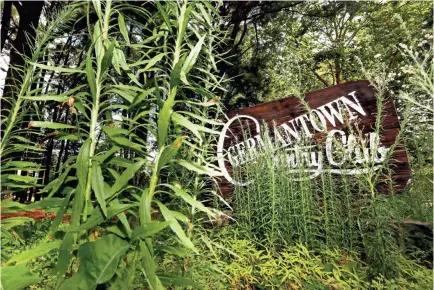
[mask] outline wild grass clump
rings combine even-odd
[[[432,219],[429,204],[431,199],[428,194],[422,194],[417,189],[424,177],[418,173],[413,178],[417,185],[406,189],[403,193],[390,197],[378,192],[379,173],[389,175],[385,180],[387,189],[391,187],[393,169],[389,164],[387,159],[380,169],[372,169],[373,164],[368,164],[364,173],[354,175],[344,174],[349,168],[339,168],[340,173],[324,163],[317,177],[314,169],[300,162],[296,168],[289,157],[293,148],[306,146],[307,139],[289,148],[278,147],[269,142],[259,151],[252,152],[256,156],[248,158],[252,161],[234,169],[236,179],[253,180],[245,186],[236,186],[234,192],[234,216],[241,234],[244,238],[254,241],[259,248],[274,249],[278,251],[297,244],[305,245],[309,250],[320,251],[327,249],[344,249],[350,252],[359,252],[369,267],[369,275],[371,279],[382,275],[387,278],[401,274],[398,261],[400,256],[419,251],[418,258],[420,262],[430,260],[430,254],[421,255],[421,250],[432,254],[432,247],[427,244],[415,243],[413,219],[427,221]],[[425,229],[429,229],[431,223],[423,223]],[[311,149],[307,155],[313,154],[315,149]],[[269,137],[263,135],[264,140]],[[430,180],[425,176],[426,181]]]
[[[363,178],[344,175],[334,175],[325,167],[317,177],[312,178],[311,168],[301,166],[295,169],[288,166],[288,148],[275,148],[267,147],[263,153],[258,155],[255,161],[237,169],[236,174],[255,181],[244,187],[235,187],[235,219],[245,231],[248,237],[255,240],[265,240],[271,245],[290,245],[296,243],[302,243],[315,248],[320,247],[341,247],[352,250],[357,236],[356,222],[357,210],[362,206],[366,206],[369,192],[363,188]]]

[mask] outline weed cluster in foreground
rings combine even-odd
[[[245,186],[235,186],[234,197],[234,217],[240,237],[255,242],[258,249],[279,253],[284,252],[286,248],[301,245],[321,255],[324,251],[342,249],[351,253],[357,253],[362,261],[367,264],[366,273],[371,281],[381,278],[388,279],[403,277],[402,261],[411,259],[422,265],[431,264],[432,248],[432,198],[430,190],[426,190],[430,183],[431,178],[425,169],[414,169],[413,184],[399,194],[388,196],[377,191],[377,187],[371,187],[368,181],[375,176],[368,173],[356,175],[338,174],[325,166],[318,176],[312,178],[311,168],[301,166],[294,170],[289,167],[287,148],[264,147],[260,154],[255,151],[253,161],[238,167],[235,171],[236,179],[253,180]],[[392,172],[386,161],[378,171],[384,174]],[[418,225],[414,224],[414,219],[423,223]],[[384,179],[393,182],[392,178]],[[345,168],[341,168],[341,172],[345,172]]]

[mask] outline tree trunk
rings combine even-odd
[[[21,80],[21,76],[19,72],[17,72],[15,68],[22,68],[25,63],[24,57],[30,57],[32,52],[30,47],[34,45],[36,32],[34,28],[38,26],[40,16],[45,2],[43,1],[21,1],[21,6],[16,6],[20,17],[19,26],[16,38],[12,44],[13,48],[10,53],[10,60],[4,89],[3,96],[11,98],[16,93],[20,86]],[[10,108],[10,104],[2,98],[1,105],[2,115],[7,116],[7,112]]]
[[[49,138],[48,143],[46,148],[46,152],[44,160],[45,172],[44,170],[43,184],[46,185],[48,184],[50,180],[49,176],[50,174],[51,164],[51,160],[54,147],[54,138]],[[62,110],[56,107],[54,108],[53,117],[53,122],[57,122],[62,113]],[[60,94],[60,89],[59,92]]]
[[[8,36],[9,29],[11,17],[11,15],[12,1],[5,1],[2,15],[1,26],[1,34],[0,39],[1,43],[0,48],[0,52],[3,51],[4,46],[6,42],[6,40]]]

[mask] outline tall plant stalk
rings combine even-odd
[[[77,123],[38,122],[31,126],[53,129],[70,142],[77,142],[80,147],[78,154],[70,157],[59,169],[58,176],[43,189],[49,197],[45,202],[52,200],[58,203],[58,213],[52,225],[47,241],[56,233],[65,213],[71,211],[71,223],[63,240],[48,242],[51,247],[58,245],[59,255],[55,271],[58,276],[57,288],[95,289],[98,284],[108,284],[114,287],[134,288],[135,277],[144,276],[150,289],[163,289],[163,284],[170,285],[177,279],[165,278],[164,283],[160,278],[155,260],[171,247],[156,252],[157,244],[154,235],[167,234],[166,228],[170,228],[173,235],[168,237],[170,241],[178,241],[179,248],[198,253],[190,237],[191,220],[164,200],[180,199],[205,217],[214,218],[219,211],[208,208],[191,194],[188,181],[184,186],[176,182],[179,174],[187,170],[195,182],[190,188],[197,191],[199,182],[212,183],[212,177],[220,174],[212,163],[210,145],[218,132],[212,129],[222,123],[215,120],[218,104],[215,94],[221,88],[222,80],[216,79],[213,73],[216,68],[215,50],[221,35],[218,29],[218,17],[216,8],[208,2],[157,2],[148,4],[156,11],[153,15],[145,8],[123,2],[76,2],[70,8],[77,14],[76,23],[87,23],[87,38],[92,41],[86,46],[85,60],[71,67],[39,63],[37,58],[32,61],[34,67],[57,73],[85,77],[84,81],[68,91],[55,95],[37,95],[32,98],[36,102],[56,101],[65,104],[76,115]],[[132,263],[116,272],[121,256],[127,257]],[[99,239],[98,227],[107,224],[110,233]],[[69,279],[65,279],[64,274],[78,267],[78,271]],[[62,199],[52,198],[66,188],[67,196]],[[134,133],[139,129],[145,132],[146,141]],[[113,121],[115,116],[122,116],[120,127]],[[104,255],[92,256],[98,249],[105,251]],[[156,207],[161,214],[161,218],[153,217]],[[33,254],[44,248],[42,244],[33,249]],[[183,229],[182,223],[187,223],[188,233]],[[90,268],[98,274],[89,276]],[[16,111],[23,107],[18,102]],[[190,154],[180,155],[186,149]],[[148,134],[153,135],[149,143]],[[143,124],[139,120],[149,120]],[[69,35],[73,39],[79,36]]]

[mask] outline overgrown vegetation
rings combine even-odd
[[[432,73],[432,23],[422,23],[428,9],[426,3],[325,3],[323,8],[319,3],[171,1],[164,2],[76,1],[50,6],[45,18],[26,42],[16,38],[13,44],[29,46],[12,50],[10,72],[2,97],[1,135],[2,253],[2,289],[25,289],[432,289],[433,172]],[[402,127],[397,142],[405,142],[412,167],[411,182],[402,193],[388,197],[377,191],[378,176],[372,169],[359,176],[337,175],[325,170],[312,180],[302,168],[289,169],[285,149],[269,148],[235,171],[238,178],[256,181],[244,187],[235,187],[229,200],[220,196],[215,182],[220,174],[216,163],[215,144],[225,111],[292,94],[301,100],[306,91],[361,78],[368,78],[377,91],[378,111],[375,131],[381,130],[382,104],[386,97],[396,104]],[[391,176],[390,160],[386,159],[380,170]],[[51,220],[36,218],[41,213],[52,216]],[[4,2],[3,18],[12,4]],[[24,10],[18,9],[20,21],[25,19]],[[384,36],[382,25],[390,28]]]
[[[80,143],[79,154],[69,156],[56,173],[57,177],[37,194],[47,194],[47,198],[36,204],[41,208],[58,207],[57,215],[46,238],[33,248],[7,259],[4,271],[9,271],[10,264],[22,265],[32,259],[53,249],[59,249],[58,258],[52,273],[57,278],[56,287],[63,289],[90,289],[105,282],[115,287],[131,287],[136,275],[145,278],[150,288],[163,289],[154,260],[156,253],[177,250],[158,246],[151,236],[168,226],[182,246],[198,252],[179,222],[191,224],[190,220],[180,212],[168,208],[171,199],[180,200],[211,217],[215,215],[215,211],[204,206],[177,179],[184,174],[182,168],[195,172],[194,178],[196,188],[202,183],[200,174],[215,175],[205,145],[212,141],[207,135],[214,132],[208,125],[219,123],[212,120],[210,106],[215,105],[213,91],[219,90],[220,82],[211,74],[216,62],[214,49],[219,39],[218,30],[212,21],[215,10],[209,3],[156,3],[157,12],[151,16],[147,10],[122,3],[108,1],[104,3],[74,3],[54,16],[49,27],[38,32],[40,39],[31,59],[27,59],[23,72],[24,82],[17,100],[11,100],[12,106],[5,123],[6,127],[2,142],[3,185],[15,192],[36,186],[37,178],[9,173],[18,167],[23,171],[38,170],[39,164],[27,161],[14,161],[14,154],[31,154],[28,139],[19,136],[21,119],[27,116],[29,122],[25,131],[27,136],[41,132],[37,128],[43,128],[42,134]],[[74,64],[74,68],[41,62],[49,40],[54,38],[59,25],[74,25],[73,18],[76,22],[83,18],[87,23],[88,47],[80,62]],[[61,93],[43,91],[45,86],[38,86],[41,69],[76,77],[80,82]],[[53,101],[58,104],[52,122],[43,121],[38,113],[38,106]],[[62,230],[66,235],[61,239],[55,239],[63,215],[70,211],[70,225]],[[145,23],[138,23],[135,18],[126,18],[122,12],[131,10],[140,18],[148,19]],[[127,254],[128,266],[118,269],[119,259]],[[164,221],[152,220],[152,214],[158,208]],[[182,146],[187,146],[189,154],[177,155]],[[99,225],[104,225],[105,236],[100,237]],[[193,24],[194,19],[201,21],[207,19],[201,26]],[[23,144],[10,140],[17,135]],[[164,284],[172,284],[170,277],[165,277]],[[69,280],[64,274],[76,272]],[[127,33],[127,25],[134,34]],[[128,183],[134,176],[134,183]],[[11,201],[9,208],[15,207]],[[117,123],[116,116],[122,121]]]

